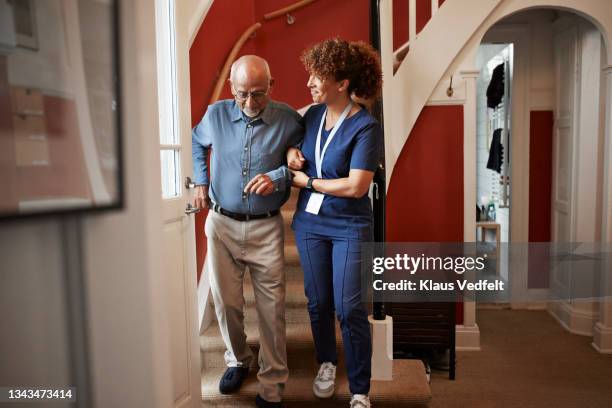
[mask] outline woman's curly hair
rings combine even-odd
[[[336,81],[349,79],[348,93],[364,99],[373,99],[380,95],[382,83],[382,73],[380,59],[375,49],[370,45],[360,41],[351,42],[338,38],[333,38],[321,42],[304,51],[301,56],[301,60],[308,72],[323,79],[330,78]]]

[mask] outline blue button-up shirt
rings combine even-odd
[[[210,105],[200,123],[192,131],[192,148],[195,184],[210,185],[209,192],[211,200],[227,210],[243,214],[260,214],[280,208],[290,195],[291,177],[286,164],[286,151],[291,146],[297,145],[303,137],[303,129],[301,116],[286,104],[273,101],[269,101],[265,109],[254,121],[244,115],[234,100],[223,100]],[[246,185],[256,174],[267,174],[274,183],[275,191],[267,196],[243,193]],[[211,158],[211,185],[207,173],[207,159],[211,146],[214,151]]]

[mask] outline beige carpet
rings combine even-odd
[[[477,321],[480,328],[482,352],[459,352],[457,358],[457,381],[449,381],[445,372],[432,372],[431,388],[433,397],[428,407],[433,408],[467,407],[471,408],[500,407],[525,408],[537,407],[572,408],[612,408],[612,355],[601,355],[590,346],[592,338],[568,333],[545,311],[477,310]]]

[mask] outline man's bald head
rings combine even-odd
[[[230,81],[234,82],[245,77],[253,79],[263,77],[268,82],[272,79],[269,66],[266,60],[256,55],[245,55],[236,60],[231,66]]]
[[[230,81],[232,88],[232,92],[240,109],[249,117],[256,117],[264,110],[269,100],[269,96],[273,82],[270,72],[269,66],[265,59],[254,55],[247,55],[241,57],[231,65]]]

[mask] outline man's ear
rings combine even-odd
[[[271,93],[273,89],[273,86],[275,82],[274,78],[270,78],[269,83],[269,89],[268,93]]]

